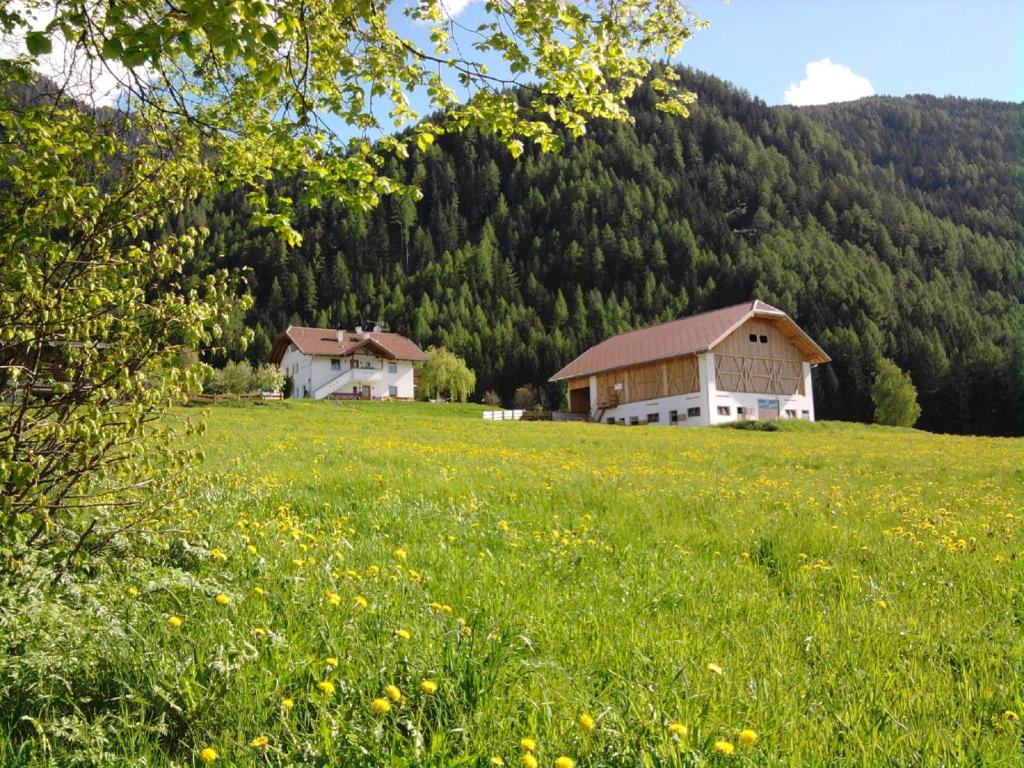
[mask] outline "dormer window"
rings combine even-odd
[[[768,343],[768,337],[765,335],[760,335],[759,339],[760,343],[764,344]]]
[[[749,341],[752,343],[757,343],[757,334],[749,334]]]

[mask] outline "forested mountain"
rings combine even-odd
[[[594,123],[585,137],[548,156],[527,150],[518,160],[486,137],[473,133],[441,137],[432,147],[391,163],[392,174],[423,189],[423,199],[392,198],[366,215],[327,202],[318,208],[298,207],[302,246],[289,250],[274,234],[250,226],[243,196],[237,192],[190,207],[177,226],[200,223],[212,230],[204,249],[205,266],[248,268],[256,305],[246,320],[257,332],[248,356],[265,360],[274,336],[290,323],[349,327],[378,320],[426,345],[442,343],[465,357],[478,374],[478,388],[507,396],[521,383],[540,383],[587,346],[615,332],[757,297],[788,311],[834,359],[815,371],[819,417],[869,420],[869,388],[879,357],[889,356],[910,373],[921,395],[923,427],[942,431],[1017,434],[1024,433],[1024,110],[1020,105],[933,97],[879,98],[817,108],[770,107],[710,75],[682,72],[700,100],[687,120],[659,112],[652,91],[639,92],[632,105],[635,125]],[[299,197],[295,186],[283,182],[278,192]]]

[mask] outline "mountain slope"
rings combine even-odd
[[[653,92],[639,92],[632,107],[636,124],[594,124],[587,137],[554,156],[528,152],[516,161],[485,137],[473,133],[441,138],[434,147],[390,166],[394,174],[421,187],[423,200],[392,199],[365,216],[331,204],[299,211],[303,246],[289,252],[271,233],[250,229],[240,194],[194,206],[181,223],[206,223],[213,232],[206,248],[210,264],[250,268],[257,304],[248,320],[259,328],[251,356],[264,356],[275,333],[290,322],[349,326],[377,319],[425,344],[444,344],[463,354],[477,371],[480,390],[494,388],[505,396],[525,381],[539,383],[585,347],[617,331],[756,297],[787,309],[834,358],[816,373],[819,415],[824,418],[870,419],[869,387],[878,358],[887,355],[910,372],[921,394],[925,428],[1002,434],[1024,432],[1024,239],[1021,228],[1020,106],[958,100],[878,99],[814,109],[772,108],[713,77],[686,70],[684,77],[701,99],[688,120],[657,112]],[[278,191],[298,196],[287,183]]]

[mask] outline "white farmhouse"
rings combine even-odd
[[[353,331],[289,326],[275,341],[270,358],[271,362],[278,365],[294,382],[293,397],[319,399],[330,397],[338,399],[413,399],[415,394],[414,363],[427,360],[427,355],[410,339],[395,333],[383,332],[375,327],[371,332],[358,327]]]
[[[570,412],[588,416],[589,420],[613,424],[656,424],[710,425],[742,420],[766,420],[780,418],[814,420],[811,367],[831,359],[785,312],[758,300],[752,301],[687,317],[660,325],[614,336],[588,349],[550,379],[567,382]]]

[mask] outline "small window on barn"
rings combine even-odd
[[[742,416],[746,415],[746,408],[742,406],[738,406],[737,409],[737,414],[738,416]]]
[[[765,345],[768,341],[768,337],[765,335],[761,335],[759,338],[760,343],[765,343]]]
[[[614,417],[609,417],[605,420],[607,424],[613,425],[617,422],[616,421]]]
[[[757,334],[749,334],[749,341],[752,343],[757,343],[758,339]]]
[[[388,391],[389,397],[398,397],[398,387],[393,385],[388,387]]]
[[[700,417],[701,413],[700,407],[691,407],[687,409],[687,417]]]
[[[801,413],[801,418],[807,420],[809,420],[810,416],[808,410],[802,410]]]
[[[647,417],[647,423],[658,423],[661,416],[657,413],[650,413]]]
[[[392,374],[397,373],[397,362],[388,362],[388,373]]]
[[[731,415],[731,406],[718,406],[717,409],[718,415],[723,416],[727,416]]]
[[[341,363],[340,359],[330,359],[330,367],[332,371],[341,371]]]
[[[785,412],[786,418],[795,419],[797,415],[796,410],[790,409],[786,409]]]
[[[639,418],[636,416],[631,416],[629,422],[630,425],[638,425],[639,423]]]
[[[669,413],[669,423],[674,424],[678,423],[679,419],[678,415],[678,411],[672,409]]]
[[[626,423],[625,418],[619,418],[618,420],[618,424],[624,426]]]

